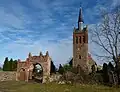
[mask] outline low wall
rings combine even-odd
[[[0,81],[7,81],[16,80],[16,72],[8,71],[0,71]],[[43,83],[47,82],[45,81],[52,82],[56,82],[60,81],[60,79],[62,75],[58,74],[55,74],[51,75],[48,79],[46,75],[44,78],[44,82]]]
[[[6,71],[0,71],[0,81],[5,81],[16,80],[16,72]]]

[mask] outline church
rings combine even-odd
[[[88,27],[86,24],[84,27],[84,22],[82,14],[82,8],[80,8],[78,19],[78,28],[75,28],[74,26],[73,35],[73,62],[72,60],[73,67],[78,67],[78,66],[84,71],[89,73],[90,71],[91,73],[91,69],[92,65],[95,65],[96,67],[96,64],[94,60],[93,60],[91,56],[88,52],[88,30],[89,32]]]
[[[75,68],[80,67],[84,72],[89,73],[91,72],[91,69],[92,65],[96,65],[95,61],[93,60],[91,56],[88,52],[88,28],[87,26],[83,27],[83,23],[84,23],[82,15],[82,8],[80,8],[78,20],[78,28],[74,28],[73,33],[73,52],[72,67]],[[38,78],[38,77],[40,78],[39,74],[40,76],[41,74],[42,82],[42,83],[46,82],[47,79],[46,78],[50,76],[51,62],[52,59],[50,57],[48,52],[47,50],[46,55],[43,55],[41,51],[38,56],[32,56],[32,55],[30,52],[29,54],[25,61],[21,61],[20,58],[17,63],[17,68],[16,79],[17,81],[20,80],[28,81],[33,79],[34,78]],[[38,66],[40,67],[37,67]]]

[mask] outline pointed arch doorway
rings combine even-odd
[[[33,76],[32,76],[35,81],[37,82],[41,82],[42,84],[43,78],[43,68],[41,64],[37,63],[32,65],[34,66],[33,72]]]
[[[26,78],[25,74],[25,70],[26,69],[22,68],[20,70],[20,75],[19,80],[24,81]]]

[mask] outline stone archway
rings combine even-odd
[[[33,69],[33,76],[32,76],[34,80],[38,82],[42,82],[43,80],[43,68],[41,64],[39,63],[33,64],[34,68]]]
[[[49,55],[47,50],[46,55],[44,55],[41,53],[40,52],[39,56],[32,56],[31,52],[30,54],[29,52],[28,59],[27,57],[25,61],[20,61],[22,60],[18,59],[17,68],[16,79],[17,81],[21,79],[19,78],[22,76],[22,80],[24,79],[26,81],[33,80],[31,79],[38,78],[39,80],[42,79],[42,81],[40,82],[45,83],[46,82],[48,77],[50,77],[51,58],[50,59]],[[20,75],[20,73],[19,69],[21,69],[22,68],[26,69],[22,72],[21,73]],[[35,67],[36,65],[40,66],[40,69],[38,69]],[[23,77],[22,75],[23,75],[26,77]]]

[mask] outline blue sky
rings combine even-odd
[[[72,55],[72,36],[73,28],[78,26],[77,25],[77,21],[79,12],[80,5],[82,2],[83,14],[85,24],[88,24],[88,29],[92,28],[93,25],[98,23],[100,20],[100,10],[103,9],[107,9],[108,11],[120,6],[120,0],[69,0],[0,0],[0,52],[0,64],[3,64],[4,60],[5,57],[9,57],[9,58],[25,60],[29,52],[30,52],[34,55],[39,55],[39,52],[42,51],[44,55],[47,50],[48,50],[51,57],[55,64],[57,65],[61,63],[66,63]],[[92,52],[93,47],[90,43],[89,46],[89,52]],[[99,62],[97,61],[97,63],[101,63]]]

